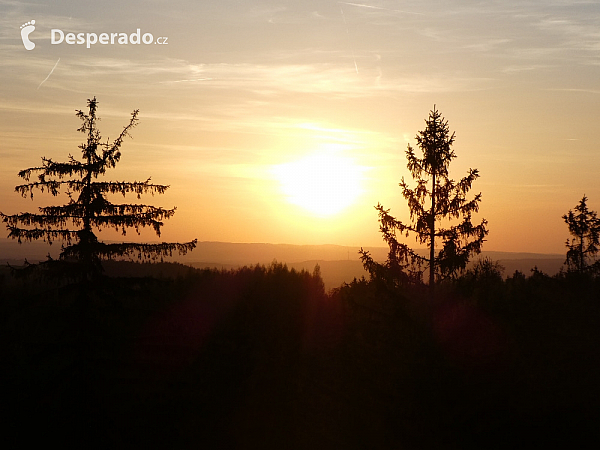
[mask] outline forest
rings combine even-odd
[[[396,289],[374,281],[358,280],[326,294],[318,273],[296,272],[279,263],[230,271],[200,270],[181,265],[117,262],[113,264],[145,266],[145,277],[107,277],[95,285],[16,280],[7,267],[0,272],[4,406],[9,416],[6,436],[11,448],[43,435],[48,442],[103,448],[146,445],[157,448],[187,448],[206,445],[227,448],[494,448],[557,443],[576,447],[598,437],[600,313],[599,280],[588,276],[566,275],[549,277],[538,271],[503,278],[492,262],[485,262],[452,283],[440,286],[433,300],[424,287]],[[32,433],[11,434],[26,425]]]
[[[0,328],[4,410],[8,413],[4,439],[10,449],[38,442],[39,438],[68,447],[103,448],[139,447],[164,448],[403,448],[414,449],[445,448],[586,447],[600,438],[600,281],[597,258],[600,223],[584,198],[563,217],[568,234],[564,270],[552,277],[533,267],[529,273],[504,274],[499,262],[476,258],[488,232],[487,220],[473,221],[482,195],[466,196],[479,175],[475,168],[457,182],[449,178],[448,164],[456,157],[452,149],[454,135],[435,106],[416,140],[422,157],[409,146],[406,155],[416,188],[403,179],[400,186],[411,212],[411,223],[398,220],[381,205],[377,205],[382,236],[390,249],[387,261],[376,261],[364,250],[359,254],[369,275],[326,292],[318,264],[312,272],[292,270],[283,262],[225,270],[204,270],[160,260],[165,256],[193,251],[197,242],[148,244],[101,242],[95,234],[98,227],[122,230],[149,227],[159,235],[163,224],[176,210],[142,204],[111,204],[107,194],[162,194],[169,186],[149,183],[96,181],[120,160],[120,145],[137,122],[137,109],[117,140],[105,143],[96,128],[96,98],[88,101],[89,112],[78,111],[86,141],[81,146],[83,158],[62,163],[43,157],[41,165],[18,173],[26,182],[15,189],[26,198],[39,190],[56,196],[66,187],[69,199],[66,205],[40,208],[38,213],[0,214],[12,237],[20,241],[63,240],[61,256],[38,264],[0,267]],[[412,249],[404,238],[409,233],[428,248],[428,257]],[[459,219],[459,224],[440,229],[449,219]]]

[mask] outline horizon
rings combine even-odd
[[[305,249],[321,250],[321,255],[327,255],[329,249],[329,255],[343,255],[337,258],[329,257],[320,257],[277,261],[285,263],[289,262],[294,263],[312,260],[335,261],[359,261],[360,259],[358,251],[361,247],[349,245],[327,244],[300,244],[255,242],[198,241],[196,249],[184,256],[176,255],[165,258],[166,261],[181,262],[186,264],[200,262],[215,263],[223,261],[222,257],[212,258],[215,260],[204,260],[198,256],[202,248],[207,246],[234,247],[238,249],[242,247],[262,247],[261,251],[266,254],[260,260],[269,263],[272,259],[264,248],[284,250],[294,250]],[[25,253],[28,249],[29,259],[34,255],[42,261],[48,253],[57,258],[60,247],[54,244],[51,246],[44,242],[40,241],[24,242],[20,244],[14,240],[4,238],[0,243],[0,260],[15,259],[15,254],[20,253],[21,248]],[[474,261],[493,255],[497,257],[514,257],[508,259],[552,258],[566,259],[566,253],[510,252],[491,250],[483,250],[478,254],[473,256],[470,261]],[[376,261],[385,261],[389,247],[381,245],[377,246],[365,246],[364,249],[370,252],[376,252]],[[425,253],[429,250],[425,246],[414,249],[420,253]],[[163,242],[156,240],[147,242],[153,244]],[[10,256],[6,257],[2,252],[8,250]],[[107,243],[121,242],[108,240]],[[248,265],[256,262],[248,261]],[[243,256],[237,258],[242,261]],[[348,252],[355,249],[357,252]],[[129,261],[125,257],[123,261]]]
[[[184,0],[166,5],[132,1],[122,10],[117,1],[83,5],[66,0],[37,4],[0,1],[0,53],[2,57],[0,97],[0,211],[8,215],[33,210],[36,206],[66,203],[66,195],[55,197],[39,192],[32,201],[14,192],[18,170],[38,166],[42,157],[65,162],[70,154],[79,157],[78,146],[83,140],[74,110],[86,110],[86,99],[98,97],[101,136],[113,139],[125,126],[133,110],[140,109],[140,122],[123,145],[121,162],[106,173],[105,180],[146,180],[171,186],[166,194],[138,201],[178,210],[163,226],[160,241],[198,241],[384,247],[374,206],[381,202],[398,219],[409,222],[409,211],[398,185],[403,177],[412,188],[415,184],[406,167],[405,151],[422,129],[429,112],[436,106],[457,136],[449,175],[457,181],[472,167],[481,172],[468,195],[483,194],[475,222],[485,217],[489,222],[484,251],[564,255],[569,231],[562,218],[586,194],[591,211],[600,208],[600,187],[596,180],[599,160],[593,119],[600,114],[598,5],[590,2],[529,4],[513,1],[474,6],[465,0],[446,5],[430,2],[402,2],[383,0],[359,3],[316,1],[296,5],[274,1],[199,4]],[[130,42],[69,43],[68,33],[96,36],[125,32]],[[149,230],[123,236],[108,230],[98,234],[101,240],[144,242],[160,240]],[[66,40],[55,43],[58,29]],[[148,45],[147,36],[153,35],[155,45]]]
[[[235,270],[242,267],[269,266],[273,263],[281,263],[292,269],[312,273],[316,265],[320,266],[321,276],[327,291],[338,288],[345,283],[349,283],[364,276],[368,279],[369,275],[359,257],[358,247],[336,245],[332,244],[309,245],[218,242],[199,242],[195,250],[184,256],[175,255],[159,261],[140,261],[136,259],[123,259],[119,261],[137,263],[144,262],[157,263],[161,262],[183,264],[197,269],[208,268],[220,270]],[[517,270],[524,274],[529,274],[534,267],[551,276],[558,274],[565,265],[565,255],[518,252],[498,252],[485,250],[471,259],[470,267],[478,261],[487,258],[501,265],[504,278],[512,276]],[[53,253],[51,257],[56,258],[60,249],[56,246],[52,249],[42,242],[34,242],[28,247],[20,248],[16,242],[0,242],[0,262],[20,266],[25,258],[30,264],[45,260],[48,253]],[[380,246],[366,248],[377,262],[385,262],[389,248]],[[107,262],[106,273],[110,276],[114,276],[120,272],[111,268],[114,261]],[[422,248],[419,253],[426,254],[427,249]]]

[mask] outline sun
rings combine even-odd
[[[286,197],[288,202],[301,207],[313,214],[319,216],[330,216],[340,212],[354,203],[362,192],[361,184],[363,168],[355,163],[353,159],[334,154],[327,153],[311,155],[289,163],[273,166],[273,173],[280,183],[282,192]]]

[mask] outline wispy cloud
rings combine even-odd
[[[491,39],[483,39],[480,41],[474,43],[468,44],[463,47],[466,49],[473,50],[481,52],[485,52],[496,51],[497,49],[512,41],[511,39],[503,38],[493,38]]]
[[[526,65],[528,64],[524,64],[520,65],[513,65],[507,66],[501,69],[501,72],[508,75],[519,75],[527,72],[531,72],[535,71],[548,69],[553,67],[549,65],[535,64]]]
[[[600,94],[600,89],[595,89],[575,88],[551,88],[545,90],[550,91],[555,91],[572,92],[587,93],[596,95]]]
[[[411,11],[394,9],[362,3],[346,2],[338,1],[338,4],[346,5],[361,8],[371,9],[376,10],[390,12],[400,13],[405,14],[424,15],[424,13]]]
[[[43,81],[38,85],[37,89],[39,89],[50,77],[56,68],[59,62],[60,62],[60,58],[58,58],[58,59],[54,65],[49,73]]]
[[[187,61],[168,58],[149,60],[126,60],[114,58],[85,57],[60,59],[62,69],[53,73],[52,86],[56,88],[78,90],[91,80],[109,85],[117,85],[120,90],[145,90],[154,85],[171,89],[177,84],[190,86],[196,84],[204,89],[243,90],[266,96],[284,93],[325,93],[335,96],[359,97],[389,93],[410,92],[414,93],[460,91],[486,88],[486,78],[443,72],[436,74],[413,74],[388,72],[384,78],[381,73],[381,58],[363,57],[361,77],[357,77],[353,65],[347,65],[344,59],[349,56],[339,51],[336,55],[339,62],[298,64],[279,62],[261,64],[241,63],[194,64]],[[8,63],[12,66],[28,67],[27,72],[34,74],[47,70],[48,58]]]

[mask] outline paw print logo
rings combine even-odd
[[[27,50],[31,50],[35,48],[35,44],[29,38],[30,33],[35,30],[35,20],[31,20],[30,22],[26,22],[25,24],[21,25],[21,35],[23,44]]]

